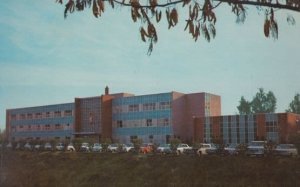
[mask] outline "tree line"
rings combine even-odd
[[[262,113],[274,113],[276,109],[277,100],[273,92],[272,91],[266,92],[265,92],[263,88],[259,88],[258,92],[256,94],[251,101],[247,100],[246,100],[244,96],[242,96],[237,107],[239,114],[243,114],[245,115],[249,114]],[[288,112],[300,114],[300,93],[296,93],[293,99],[286,110],[286,112]]]

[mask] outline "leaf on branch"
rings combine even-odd
[[[102,0],[98,0],[98,5],[100,10],[99,13],[100,17],[101,15],[101,11],[104,12],[104,1]]]
[[[189,33],[191,33],[194,37],[194,25],[192,21],[190,21],[189,24]]]
[[[67,15],[68,10],[69,12],[72,13],[73,13],[75,9],[74,1],[73,0],[69,0],[69,1],[65,6],[64,16],[66,19]]]
[[[140,4],[138,0],[130,0],[129,3],[130,3],[132,7],[136,8],[140,8]]]
[[[93,8],[92,6],[94,16],[95,16],[97,19],[100,14],[99,8],[97,4],[97,1],[95,0],[93,0]]]
[[[269,37],[270,25],[270,20],[266,19],[264,25],[264,33],[266,37]]]
[[[153,50],[153,42],[151,41],[149,45],[148,52],[147,54],[150,56]]]
[[[296,23],[296,22],[293,16],[289,15],[288,14],[287,21],[290,25],[295,25]]]
[[[209,32],[206,26],[206,24],[203,24],[202,27],[202,31],[204,34],[205,39],[209,42],[210,42],[210,37]]]
[[[63,0],[57,0],[55,1],[61,4],[63,4]]]
[[[276,21],[275,20],[271,20],[271,27],[270,28],[272,36],[274,39],[278,39],[278,25]]]
[[[214,25],[210,23],[209,26],[209,31],[213,38],[215,38],[216,34],[216,30]]]
[[[160,10],[159,13],[156,9],[156,19],[157,23],[161,20],[162,12]]]
[[[173,8],[170,14],[170,21],[172,22],[172,26],[175,26],[178,22],[178,14],[176,9],[174,8]]]
[[[183,0],[183,6],[181,7],[183,7],[191,2],[191,0]]]
[[[145,31],[143,27],[141,27],[140,32],[142,41],[146,42],[146,40],[145,36],[148,37],[148,35],[146,31]]]
[[[113,9],[114,7],[114,1],[113,0],[109,0],[109,2],[112,7]]]
[[[195,40],[195,43],[200,35],[200,24],[199,22],[195,29],[194,36],[193,36]]]

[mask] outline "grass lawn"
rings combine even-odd
[[[179,156],[171,155],[140,155],[128,153],[119,154],[103,153],[98,154],[90,153],[71,153],[49,152],[16,152],[13,151],[4,153],[2,163],[0,185],[4,187],[15,186],[23,186],[27,187],[42,186],[61,186],[65,187],[70,186],[133,186],[205,186],[300,186],[300,158],[290,158],[268,157],[260,158],[238,157],[230,157],[208,156],[202,157],[183,155]]]

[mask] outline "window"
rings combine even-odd
[[[72,116],[72,110],[65,110],[64,112],[64,116]]]
[[[146,124],[147,128],[148,126],[152,126],[152,119],[146,119]]]
[[[165,118],[163,124],[164,126],[168,126],[169,124],[169,119],[167,118]]]
[[[119,120],[117,122],[117,128],[122,128],[123,126],[122,122],[123,121]]]
[[[151,111],[155,110],[155,103],[145,103],[147,104],[143,104],[143,111]]]
[[[139,108],[137,104],[133,104],[135,105],[129,105],[129,112],[135,112],[139,111]]]
[[[59,124],[55,124],[55,129],[60,129],[61,125]]]
[[[42,118],[42,114],[40,113],[36,113],[35,116],[36,119],[38,119]]]
[[[49,118],[50,116],[50,112],[46,112],[46,118]]]
[[[61,117],[61,111],[55,111],[54,113],[54,117]]]
[[[170,102],[160,102],[159,105],[159,109],[162,110],[170,109],[171,107],[171,106]]]
[[[31,125],[29,125],[28,128],[28,130],[31,130]]]
[[[16,120],[17,118],[16,114],[12,114],[11,117],[12,120]]]
[[[37,125],[37,130],[40,130],[40,125]]]
[[[45,126],[45,130],[50,130],[50,125],[48,124],[46,125]]]
[[[32,119],[33,117],[34,116],[30,113],[27,114],[27,119]]]
[[[25,114],[21,114],[21,119],[26,119],[26,115]]]

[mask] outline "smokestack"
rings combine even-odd
[[[109,95],[109,89],[107,85],[105,88],[105,95]]]

